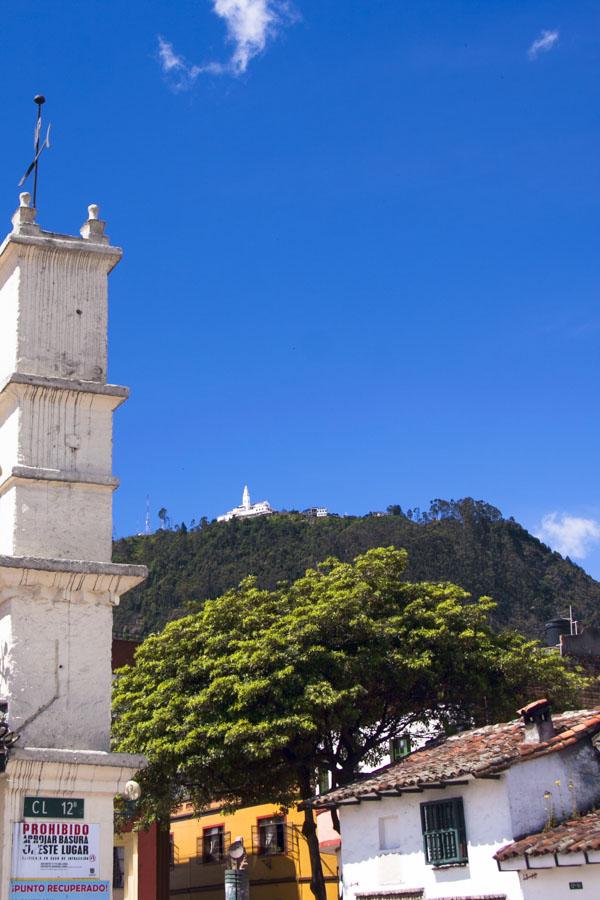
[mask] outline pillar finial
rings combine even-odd
[[[19,205],[12,217],[13,233],[17,234],[32,235],[37,235],[40,231],[39,225],[35,223],[36,209],[31,206],[31,194],[26,191],[19,194]]]
[[[99,218],[100,208],[98,204],[93,203],[88,206],[88,218],[81,228],[80,233],[83,238],[91,242],[107,244],[109,239],[104,234],[106,222]]]

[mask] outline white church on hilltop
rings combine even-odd
[[[252,504],[248,487],[246,484],[243,491],[242,504],[225,513],[217,518],[217,522],[227,522],[234,518],[248,518],[271,514],[275,512],[267,500]]]

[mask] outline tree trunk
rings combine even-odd
[[[316,900],[326,900],[326,887],[324,877],[316,824],[312,806],[307,802],[304,811],[304,822],[302,827],[302,831],[307,841],[311,866],[311,873],[310,888]]]
[[[311,873],[310,888],[316,900],[326,900],[326,890],[315,817],[312,806],[309,799],[312,793],[310,775],[303,772],[300,778],[300,787],[302,798],[305,804],[304,811],[304,820],[302,828],[302,832],[307,842],[311,867]]]
[[[335,770],[335,780],[333,786],[337,787],[341,787],[351,783],[356,780],[357,776],[359,759],[354,756],[345,761],[345,765]],[[332,824],[334,829],[341,837],[341,828],[338,809],[334,807],[331,811]]]
[[[341,827],[339,818],[338,809],[335,807],[330,810],[333,828],[341,837]]]

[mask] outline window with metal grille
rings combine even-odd
[[[228,842],[228,837],[225,833],[223,825],[204,828],[202,837],[197,838],[197,858],[204,863],[218,863],[223,861],[227,847]]]
[[[286,846],[285,821],[283,816],[274,816],[266,818],[259,819],[257,824],[258,850],[259,854],[263,855],[284,854],[286,851]]]
[[[411,740],[409,735],[402,735],[391,739],[389,749],[391,760],[393,762],[397,762],[409,755],[411,751]]]
[[[466,863],[468,859],[463,804],[462,797],[449,800],[425,803],[421,804],[421,817],[426,863],[434,866]]]

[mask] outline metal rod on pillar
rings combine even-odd
[[[34,145],[35,151],[34,155],[35,163],[34,179],[33,200],[33,205],[34,209],[37,209],[37,191],[38,177],[39,155],[39,145],[42,120],[41,108],[45,101],[45,97],[42,95],[36,95],[34,101],[38,106],[35,133],[35,141]]]
[[[34,174],[33,203],[33,208],[37,209],[37,199],[38,169],[39,159],[44,149],[50,147],[50,133],[51,125],[48,126],[46,137],[40,147],[40,140],[42,121],[41,107],[45,102],[45,97],[40,94],[34,97],[34,101],[38,107],[34,137],[34,159],[27,169],[19,184],[19,188],[23,185],[33,170]]]

